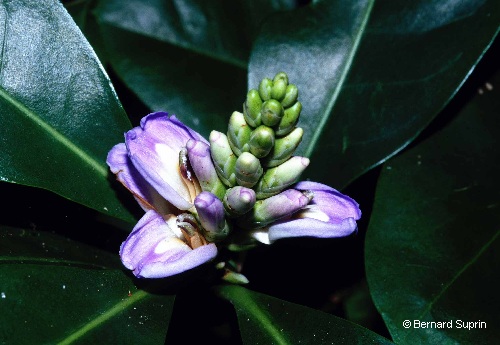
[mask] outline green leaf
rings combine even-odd
[[[0,33],[1,50],[0,55],[0,117],[2,124],[0,128],[0,180],[15,183],[44,188],[104,213],[130,221],[134,219],[117,198],[108,181],[108,169],[105,161],[107,153],[113,145],[123,140],[123,132],[130,128],[130,124],[110,83],[109,79],[91,48],[69,15],[58,1],[45,0],[36,2],[24,1],[1,2],[0,7],[0,17],[3,24]]]
[[[168,2],[156,0],[143,1],[123,0],[101,1],[96,13],[112,68],[130,89],[153,111],[163,110],[176,115],[186,124],[195,129],[207,138],[212,129],[226,131],[228,118],[234,110],[241,109],[246,93],[246,68],[251,45],[259,25],[265,16],[276,10],[291,8],[293,1],[217,1],[216,3],[199,1],[180,1]]]
[[[306,307],[281,300],[234,285],[218,286],[218,291],[221,296],[231,302],[235,307],[242,337],[244,344],[325,344],[329,343],[336,344],[392,344],[390,341],[358,325],[331,315]]]
[[[273,77],[278,71],[286,71],[299,89],[299,99],[304,105],[299,125],[305,129],[304,139],[297,153],[311,156],[311,164],[306,172],[307,177],[321,181],[330,181],[338,187],[344,186],[371,168],[381,163],[410,143],[453,96],[487,49],[497,33],[500,14],[497,0],[475,0],[444,2],[440,0],[400,1],[380,1],[370,0],[338,1],[317,1],[303,9],[273,15],[266,21],[254,46],[249,67],[249,88],[256,88],[263,77]]]
[[[168,2],[161,0],[106,0],[99,3],[96,13],[101,22],[131,32],[176,46],[203,55],[241,67],[246,68],[252,43],[263,19],[273,12],[292,8],[296,5],[293,0],[267,1],[263,0],[243,1],[222,0],[215,2],[210,2],[195,0],[179,0]]]
[[[136,288],[131,279],[118,269],[107,269],[106,266],[117,267],[117,256],[48,233],[1,227],[0,232],[0,292],[0,304],[3,312],[0,317],[0,339],[7,344],[99,344],[105,339],[112,339],[115,344],[163,344],[173,306],[174,297],[150,293]]]
[[[500,219],[499,207],[500,203],[500,152],[498,144],[500,101],[497,90],[490,92],[483,88],[483,95],[477,95],[445,129],[385,164],[377,186],[375,203],[366,240],[366,266],[368,281],[374,301],[396,343],[403,344],[425,343],[430,344],[444,343],[477,344],[496,343],[500,337],[498,326],[500,320],[498,312],[500,284],[498,280]],[[422,321],[451,322],[452,328],[414,328],[414,320]],[[485,322],[483,329],[460,329],[457,320],[468,322]],[[403,320],[411,320],[411,328],[403,328]],[[500,81],[500,73],[491,84],[496,86]]]

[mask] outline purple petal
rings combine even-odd
[[[113,147],[108,154],[106,161],[112,172],[117,175],[117,180],[123,184],[134,196],[142,208],[146,211],[153,209],[157,210],[160,214],[166,214],[170,213],[168,202],[142,177],[132,163],[128,156],[128,153],[124,142]]]
[[[140,278],[161,278],[178,274],[198,266],[213,259],[217,254],[217,247],[213,244],[204,245],[195,249],[191,249],[188,245],[178,238],[176,234],[163,218],[156,212],[152,210],[146,213],[137,224],[125,242],[121,245],[120,252],[121,259],[125,267],[133,271],[134,275]]]
[[[357,229],[356,221],[361,217],[361,212],[358,205],[354,200],[330,187],[319,183],[304,181],[296,184],[294,188],[301,190],[309,190],[313,192],[314,196],[311,202],[302,210],[294,214],[291,219],[273,224],[269,228],[269,238],[271,242],[281,238],[309,236],[323,238],[341,237],[349,235]]]
[[[192,207],[192,203],[197,193],[195,184],[186,183],[180,173],[179,160],[179,152],[185,147],[188,140],[193,139],[205,141],[202,137],[182,124],[174,117],[168,118],[166,113],[152,113],[141,120],[141,127],[136,127],[126,133],[125,140],[131,161],[140,174],[168,201],[181,210],[186,210]]]

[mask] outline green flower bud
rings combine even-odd
[[[281,119],[275,133],[278,136],[282,136],[287,134],[291,132],[294,128],[297,122],[302,109],[302,105],[298,100],[293,106],[289,108],[284,111],[284,115]]]
[[[281,101],[283,108],[287,108],[293,105],[297,101],[298,95],[298,90],[297,86],[293,84],[289,84],[286,89],[286,93],[283,100]]]
[[[290,133],[282,138],[276,139],[274,146],[269,154],[262,163],[264,167],[270,168],[275,167],[281,164],[286,161],[291,157],[302,140],[303,132],[303,128],[296,128]]]
[[[249,125],[253,127],[258,127],[261,123],[261,114],[262,100],[260,96],[258,90],[252,89],[248,92],[246,100],[243,105],[244,114],[244,118]]]
[[[252,153],[245,152],[240,155],[236,161],[235,172],[236,176],[236,180],[239,185],[244,187],[251,188],[256,184],[262,175],[263,171],[262,167],[258,158],[256,158]]]
[[[256,193],[257,199],[264,199],[270,197],[279,193],[297,181],[297,180],[301,174],[309,164],[309,159],[304,157],[295,156],[278,166],[267,170],[254,189]]]
[[[210,146],[210,151],[213,162],[217,173],[219,177],[224,184],[229,187],[233,187],[236,183],[236,173],[235,175],[236,157],[232,151],[230,146],[226,135],[220,132],[212,131],[209,138]]]
[[[261,99],[265,101],[271,99],[271,95],[273,83],[273,81],[268,78],[263,78],[259,86],[259,94]]]
[[[243,114],[235,111],[231,116],[229,121],[227,137],[228,137],[228,141],[233,152],[238,156],[243,152],[248,152],[250,149],[249,142],[252,132],[251,128],[247,124],[244,118]]]
[[[237,186],[232,188],[228,189],[223,199],[223,203],[225,210],[229,216],[236,217],[244,214],[248,212],[254,205],[256,201],[256,197],[255,192],[251,189],[240,186]]]
[[[252,132],[249,142],[249,148],[251,153],[258,158],[262,158],[268,155],[274,145],[275,141],[275,137],[273,129],[263,125],[261,125]]]
[[[273,82],[273,86],[271,90],[271,97],[276,100],[281,101],[283,100],[286,94],[287,86],[287,81],[282,79],[278,79]]]
[[[280,80],[283,81],[288,85],[289,80],[288,79],[288,75],[284,72],[280,72],[276,74],[273,79],[273,83],[275,83]]]
[[[227,283],[235,284],[244,285],[249,283],[249,281],[243,274],[228,270],[227,269],[225,273],[222,277],[223,280],[229,282]]]
[[[261,111],[261,115],[262,123],[267,126],[271,127],[276,125],[280,122],[284,115],[284,110],[280,102],[271,98],[263,103]]]

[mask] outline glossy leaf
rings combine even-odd
[[[329,343],[336,344],[392,344],[390,341],[360,326],[329,314],[252,291],[239,286],[220,286],[217,290],[221,296],[229,301],[235,306],[242,339],[244,344],[325,344]]]
[[[111,255],[88,246],[47,233],[0,227],[0,303],[2,311],[0,318],[0,341],[6,344],[95,344],[102,343],[103,338],[118,344],[164,344],[167,329],[174,300],[173,296],[154,294],[136,288],[129,277],[119,269],[109,267],[117,267],[118,255]]]
[[[162,0],[107,0],[100,2],[97,11],[97,15],[103,23],[131,32],[160,41],[222,61],[241,67],[246,68],[251,46],[262,20],[274,11],[292,9],[295,5],[295,1],[291,0],[267,1],[263,0],[241,1],[222,0],[213,3],[199,0],[176,0],[166,2]]]
[[[249,68],[249,88],[255,88],[263,77],[272,77],[281,70],[289,73],[290,81],[298,86],[303,109],[299,124],[306,131],[298,152],[311,157],[311,164],[305,174],[312,179],[330,183],[341,188],[371,168],[381,163],[410,143],[451,98],[475,66],[497,33],[500,14],[497,0],[442,1],[422,0],[409,2],[364,0],[338,1],[318,1],[300,10],[271,15],[265,23],[257,39],[251,56]]]
[[[145,1],[139,0],[117,1],[102,1],[96,12],[101,28],[101,32],[112,68],[130,89],[153,111],[163,110],[176,115],[185,123],[207,137],[212,130],[226,131],[228,118],[234,110],[241,110],[246,93],[246,67],[252,41],[261,22],[271,11],[290,8],[293,1],[246,1],[242,2],[226,1],[211,2],[180,0],[169,2],[154,0]]]
[[[71,18],[59,2],[54,0],[34,1],[19,1],[0,3],[0,20],[3,24],[0,33],[2,48],[0,55],[0,117],[2,124],[0,128],[0,180],[15,183],[44,188],[104,213],[130,221],[134,219],[123,206],[110,186],[108,169],[105,163],[107,152],[115,144],[123,140],[123,133],[130,125],[108,78],[93,51]]]
[[[500,100],[496,88],[491,93],[483,86],[483,95],[478,95],[445,129],[385,164],[377,187],[375,204],[366,239],[366,267],[368,280],[373,299],[396,343],[401,344],[430,343],[495,344],[500,337],[498,312],[500,284],[498,278],[499,252],[500,196],[500,152],[498,143]],[[452,322],[444,328],[415,328],[414,320],[423,321]],[[463,329],[457,319],[466,322],[485,322],[482,329]],[[411,328],[403,328],[403,320],[410,320]],[[499,84],[499,76],[489,86]]]

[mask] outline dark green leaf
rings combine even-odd
[[[218,287],[219,295],[228,300],[235,306],[243,342],[247,344],[392,344],[388,340],[358,325],[331,315],[313,309],[288,302],[248,290],[235,285]]]
[[[178,1],[168,2],[156,0],[142,1],[135,0],[117,1],[102,1],[96,13],[101,26],[101,31],[112,67],[129,88],[134,91],[149,108],[156,111],[161,110],[177,115],[184,123],[198,131],[207,138],[212,129],[226,131],[228,118],[234,110],[241,110],[246,93],[246,67],[251,45],[261,22],[272,11],[291,8],[293,1],[219,1],[215,3],[202,1]]]
[[[118,269],[106,269],[106,267],[117,267],[117,256],[47,233],[9,228],[0,228],[0,303],[3,312],[0,317],[0,342],[7,344],[102,344],[104,339],[115,344],[163,344],[170,318],[174,297],[151,294],[134,286],[131,279]]]
[[[102,65],[106,66],[108,60],[106,54],[106,49],[102,40],[96,19],[93,13],[99,0],[71,0],[63,2],[66,9],[87,39],[98,56]]]
[[[227,130],[227,122],[232,111],[237,108],[241,108],[242,98],[246,91],[245,82],[246,72],[241,69],[156,40],[102,24],[102,35],[112,67],[128,86],[154,111],[166,111],[171,114],[175,114],[188,126],[195,129],[207,138],[211,130],[215,129],[223,131]],[[132,114],[141,117],[147,114]]]
[[[272,15],[266,22],[256,42],[249,65],[249,88],[256,88],[263,77],[272,77],[281,70],[288,72],[291,82],[299,86],[299,98],[303,105],[303,114],[299,123],[305,130],[304,138],[298,152],[313,157],[306,176],[321,181],[331,181],[338,187],[344,186],[369,169],[379,164],[412,141],[451,98],[474,67],[496,34],[500,20],[500,13],[497,0],[438,1],[434,0],[404,1],[380,1],[370,0],[338,1],[317,1],[304,9]]]
[[[500,339],[498,310],[500,285],[498,279],[500,206],[500,153],[498,140],[500,103],[499,91],[490,92],[483,88],[484,95],[478,95],[445,129],[385,164],[377,188],[374,209],[366,239],[366,265],[368,281],[375,304],[381,313],[396,343],[403,344],[443,344],[447,343],[474,344],[496,343]],[[414,329],[413,320],[451,322],[452,328]],[[485,322],[482,329],[460,329],[457,320],[468,322]],[[402,322],[410,319],[412,327],[405,329]],[[500,74],[492,84],[496,86],[500,80]]]
[[[0,180],[44,188],[107,214],[129,220],[134,220],[117,198],[108,181],[108,169],[105,162],[107,153],[112,146],[123,140],[123,133],[130,125],[107,76],[91,48],[71,18],[57,0],[19,1],[2,2],[0,6],[0,16],[2,24],[0,31],[1,50],[0,55],[0,116],[2,123],[0,130]]]
[[[160,41],[225,62],[241,67],[246,68],[252,42],[263,19],[271,13],[275,11],[293,8],[295,4],[294,0],[267,1],[263,0],[243,1],[224,0],[215,2],[209,2],[197,0],[177,0],[173,1],[153,0],[106,0],[99,3],[96,13],[102,23]]]

